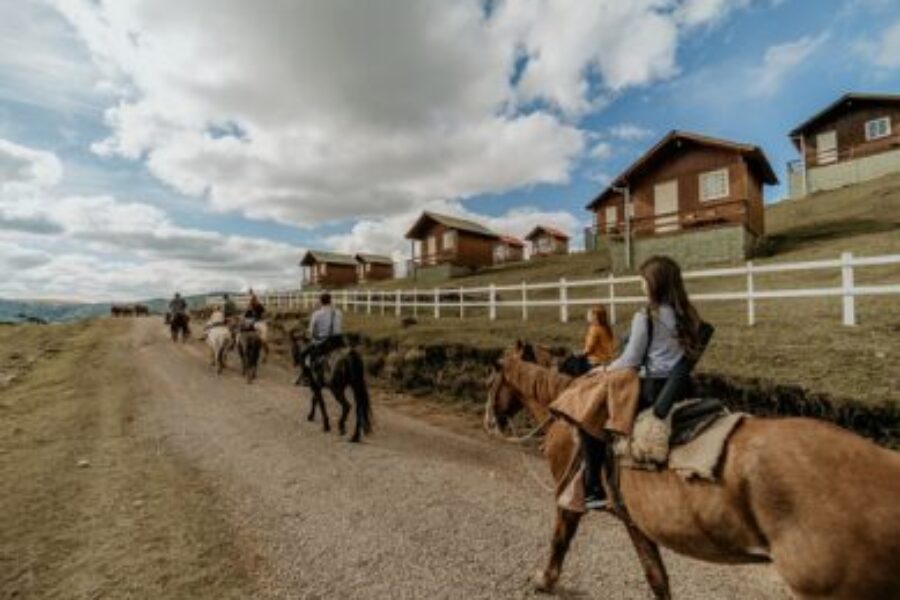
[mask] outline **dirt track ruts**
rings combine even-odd
[[[217,492],[257,570],[254,596],[288,598],[515,598],[531,595],[529,577],[545,561],[553,516],[553,501],[527,473],[520,449],[439,428],[376,403],[377,434],[358,447],[320,432],[319,425],[306,422],[307,395],[291,385],[288,373],[271,364],[263,367],[260,380],[248,387],[232,372],[218,379],[204,364],[201,347],[173,347],[155,322],[136,321],[133,344],[144,375],[155,393],[140,415],[141,425],[160,440],[161,447],[191,464]],[[637,561],[621,527],[606,515],[587,518],[573,545],[558,595],[567,597],[650,598]],[[758,567],[717,567],[668,555],[668,564],[676,598],[762,598],[787,597],[771,570]],[[545,467],[538,457],[524,456],[533,470],[544,475]]]
[[[136,319],[129,323],[102,321],[66,329],[67,341],[57,344],[51,329],[31,331],[35,344],[59,346],[0,396],[0,493],[0,598],[532,598],[530,577],[546,561],[554,512],[552,499],[534,478],[548,479],[544,463],[533,453],[486,437],[466,418],[375,394],[376,436],[354,446],[306,421],[307,393],[291,385],[291,372],[277,364],[263,365],[257,383],[246,385],[233,368],[218,378],[206,362],[205,345],[172,345],[158,319]],[[558,598],[650,599],[651,595],[623,528],[609,516],[591,515],[583,521],[562,577]],[[666,555],[675,598],[787,598],[784,588],[769,568],[716,566]],[[12,335],[21,346],[33,338]]]

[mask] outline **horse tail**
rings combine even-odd
[[[354,394],[354,398],[357,406],[357,414],[361,421],[361,428],[364,433],[368,435],[372,433],[374,422],[369,392],[366,382],[364,364],[361,356],[356,349],[351,349],[348,353],[348,357],[350,381],[349,382]]]

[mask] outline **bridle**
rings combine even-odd
[[[522,444],[534,438],[542,433],[546,427],[553,419],[552,415],[546,418],[539,424],[525,434],[520,436],[512,419],[507,421],[513,433],[510,437],[499,432],[497,417],[494,407],[494,402],[498,393],[505,380],[505,376],[500,368],[491,377],[488,387],[488,392],[483,425],[487,433],[492,436],[510,443]]]

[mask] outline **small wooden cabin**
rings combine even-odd
[[[764,234],[763,185],[779,183],[764,152],[757,146],[718,139],[687,132],[672,131],[612,181],[610,185],[591,201],[587,208],[596,214],[597,235],[621,236],[625,231],[625,192],[630,196],[630,224],[632,236],[646,236],[672,232],[684,229],[710,227],[726,224],[740,224],[757,236]]]
[[[405,236],[412,242],[412,263],[414,268],[418,268],[445,265],[475,269],[492,265],[494,257],[494,246],[501,236],[483,225],[467,220],[426,211],[418,219]]]
[[[544,225],[538,225],[524,238],[531,243],[531,258],[558,254],[568,254],[569,236],[558,229]]]
[[[797,197],[825,189],[831,189],[900,171],[900,95],[847,93],[790,131],[790,138],[801,156],[799,162],[789,163],[791,197]]]
[[[303,273],[303,286],[338,287],[357,284],[357,259],[353,256],[329,252],[310,250],[305,254],[300,263]]]
[[[359,253],[355,256],[357,263],[357,278],[360,283],[384,280],[393,279],[394,275],[394,263],[392,257],[363,253]]]
[[[501,235],[494,247],[494,264],[502,264],[512,262],[516,262],[524,260],[524,253],[525,243],[518,238],[506,235]]]

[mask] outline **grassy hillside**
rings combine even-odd
[[[718,327],[715,341],[700,366],[703,371],[744,379],[757,379],[796,386],[834,398],[900,405],[900,349],[896,342],[900,329],[900,304],[897,297],[857,298],[858,327],[841,326],[841,298],[768,300],[756,302],[757,326],[747,326],[745,302],[697,302],[702,315]],[[847,250],[857,255],[900,253],[900,174],[872,182],[796,200],[780,202],[767,209],[768,249],[772,255],[755,259],[756,264],[836,257]],[[464,320],[450,307],[445,308],[442,320],[433,319],[428,308],[418,310],[418,325],[402,329],[390,310],[386,316],[348,315],[348,327],[376,338],[391,338],[402,343],[420,345],[457,343],[485,348],[503,347],[519,337],[559,346],[578,348],[583,330],[583,309],[573,308],[569,323],[560,323],[558,308],[530,308],[525,322],[517,306],[499,308],[497,321],[487,321],[484,309],[467,309]],[[579,254],[483,272],[475,276],[453,280],[453,285],[482,286],[492,282],[496,284],[594,278],[607,266],[598,254]],[[839,286],[839,270],[822,271],[774,274],[756,277],[757,289]],[[900,283],[900,265],[856,270],[856,283]],[[742,277],[688,281],[690,293],[739,290],[746,285]],[[634,308],[618,309],[617,332],[626,333]],[[570,299],[603,296],[606,291],[587,288],[570,291]],[[531,293],[530,299],[558,298],[557,289]],[[639,295],[638,286],[622,286],[617,295]],[[517,292],[500,294],[499,300],[518,300]],[[390,287],[412,287],[408,281],[391,282]]]

